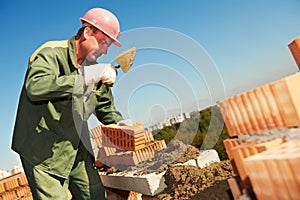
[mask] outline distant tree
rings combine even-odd
[[[178,123],[171,126],[165,127],[154,134],[154,138],[157,140],[161,140],[164,139],[167,144],[175,137],[185,143],[189,143],[194,146],[200,149],[208,149],[214,148],[218,153],[221,160],[225,160],[229,158],[228,157],[225,149],[223,143],[224,139],[228,138],[228,132],[224,123],[219,109],[215,105],[214,107],[210,107],[200,111],[201,112],[194,112],[190,119],[187,119],[181,123]],[[212,110],[214,114],[212,117]]]

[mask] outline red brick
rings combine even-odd
[[[7,180],[3,183],[4,185],[4,187],[6,191],[9,191],[14,189],[18,187],[19,186],[17,178],[12,178]]]
[[[9,191],[2,194],[2,196],[3,200],[13,200],[17,199],[17,195],[15,191]]]
[[[18,198],[25,197],[31,195],[30,187],[28,186],[22,186],[24,187],[20,187],[16,188],[16,193]]]
[[[245,108],[245,110],[249,118],[249,123],[251,123],[247,126],[251,126],[251,127],[254,132],[256,131],[260,131],[259,123],[257,119],[256,114],[254,111],[253,104],[252,106],[251,101],[248,93],[244,93],[240,95],[244,104]]]
[[[259,122],[259,131],[266,130],[268,129],[267,123],[263,115],[264,111],[263,109],[267,108],[265,107],[261,107],[261,105],[259,105],[263,102],[260,102],[259,93],[256,91],[258,90],[257,88],[248,92],[249,100],[250,98],[250,103],[251,103],[254,110],[254,112],[258,122]]]
[[[272,91],[271,86],[273,84],[268,84],[264,86],[262,86],[262,91],[267,103],[268,107],[270,111],[271,118],[273,119],[273,124],[274,122],[276,128],[284,127],[284,125],[282,117],[279,111],[279,109],[277,105],[275,97]]]
[[[263,88],[266,86],[262,86],[254,90],[256,94],[256,98],[258,99],[259,105],[261,109],[263,118],[264,118],[266,126],[266,129],[271,129],[276,128],[276,124],[275,124],[272,116],[271,111],[264,92],[263,93]],[[275,106],[277,107],[276,104]],[[249,133],[251,133],[250,131]]]
[[[21,187],[22,186],[28,185],[28,182],[25,174],[22,175],[17,178],[18,179],[18,183]]]
[[[0,183],[0,194],[6,191],[5,190],[3,183]]]
[[[154,155],[154,151],[157,150],[162,149],[162,147],[166,147],[164,140],[159,140],[161,141],[155,141],[150,143],[142,149],[135,151],[129,151],[117,153],[115,152],[111,154],[106,154],[106,157],[104,154],[106,153],[102,153],[102,155],[99,154],[99,161],[109,166],[116,165],[135,165],[142,161],[147,160],[153,157]],[[102,149],[112,149],[107,147]],[[157,145],[161,143],[161,146]],[[105,150],[101,150],[100,153]]]
[[[226,101],[221,101],[217,103],[217,105],[221,112],[222,116],[224,120],[225,125],[229,134],[230,135],[234,135],[234,133],[237,132],[233,130],[234,125],[233,125],[229,119],[230,119],[229,114],[229,109],[228,111]]]
[[[248,131],[246,127],[246,123],[248,122],[244,120],[246,120],[242,114],[243,106],[238,97],[239,96],[234,96],[236,97],[233,97],[231,102],[233,110],[237,120],[238,125],[240,129],[240,133],[244,133],[244,134],[248,133]]]
[[[240,112],[242,119],[243,122],[242,122],[246,129],[246,133],[249,133],[254,132],[251,121],[250,120],[249,113],[248,115],[246,105],[244,101],[244,100],[241,95],[237,95],[236,98],[237,104],[240,111]]]
[[[141,127],[128,126],[122,127],[123,126],[110,125],[106,126],[102,125],[101,127],[104,133],[103,145],[108,146],[113,146],[123,150],[135,151],[144,147],[145,143],[145,130]]]
[[[223,140],[223,143],[227,153],[228,157],[230,160],[233,159],[233,154],[232,156],[231,150],[232,148],[238,146],[239,144],[238,139],[232,139],[226,138],[228,139]]]
[[[294,59],[295,59],[296,65],[297,63],[299,70],[300,68],[300,37],[297,38],[291,42],[288,46]]]
[[[298,173],[299,168],[300,164],[300,140],[292,140],[294,141],[287,142],[264,152],[248,158],[244,162],[246,168],[253,187],[254,192],[258,199],[300,199],[300,179]]]
[[[247,188],[251,188],[251,184],[250,184],[248,176],[248,172],[245,168],[244,163],[244,159],[246,158],[262,152],[268,149],[274,148],[275,147],[283,143],[285,141],[281,138],[280,138],[257,144],[242,144],[231,149],[231,150],[233,157],[234,165],[234,169],[236,168],[241,179],[244,187]]]
[[[270,174],[264,165],[263,162],[258,162],[254,163],[247,163],[246,168],[250,167],[249,170],[251,169],[254,173],[255,170],[255,174],[254,176],[252,172],[248,173],[250,175],[249,176],[253,190],[258,200],[271,199],[277,199],[275,198],[274,198],[276,193],[281,190],[278,187],[275,191],[274,188],[272,186],[272,182],[270,176],[271,178],[272,174]]]
[[[296,127],[300,126],[300,96],[299,92],[300,82],[300,72],[295,74],[287,77],[283,79],[279,80],[272,84],[271,85],[272,90],[278,106],[280,112],[284,121],[284,126],[287,127]]]
[[[231,191],[232,195],[233,196],[235,200],[239,198],[242,194],[242,189],[239,183],[238,182],[236,177],[234,177],[227,180],[227,181]]]
[[[92,133],[98,147],[102,147],[103,146],[102,143],[102,138],[103,132],[101,128],[101,126],[98,126],[92,129],[91,130]]]
[[[238,139],[228,139],[230,138],[223,140],[223,143],[226,150],[227,154],[232,166],[234,174],[238,174],[237,166],[236,165],[234,161],[233,153],[232,152],[232,148],[233,148],[239,145]]]
[[[232,98],[230,99],[226,102],[226,108],[229,110],[227,110],[229,114],[229,120],[227,121],[231,121],[230,122],[233,126],[232,130],[233,132],[228,134],[231,136],[235,136],[239,135],[242,131],[240,128],[238,120],[236,115],[235,114],[233,106],[231,102],[232,100]]]

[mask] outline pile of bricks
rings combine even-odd
[[[166,145],[164,140],[155,141],[150,131],[145,131],[140,122],[139,122],[131,126],[104,125],[97,126],[91,130],[99,150],[98,152],[97,161],[102,164],[106,164],[108,166],[114,166],[118,165],[125,166],[130,166],[135,165],[143,161],[150,159],[154,156],[155,151],[166,148]]]
[[[0,180],[0,200],[13,200],[17,199],[28,200],[33,200],[31,193],[26,177],[24,173],[18,173],[5,178],[4,178]]]
[[[258,200],[263,199],[300,199],[300,179],[297,170],[300,166],[300,80],[300,74],[299,72],[274,82],[238,95],[232,97],[218,103],[230,137],[223,142],[232,165],[236,177],[228,180],[233,196],[237,199],[250,191]],[[298,38],[288,45],[300,69],[300,38]],[[291,130],[295,130],[296,137],[290,137]],[[273,134],[272,138],[265,135],[272,135]]]
[[[24,172],[20,172],[4,178],[0,180],[0,200],[18,200],[16,199],[25,200],[33,200],[32,194],[25,174]],[[68,192],[68,199],[72,199],[72,196],[69,190]]]

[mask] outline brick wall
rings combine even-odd
[[[235,136],[279,128],[286,127],[290,128],[293,127],[300,127],[300,73],[296,73],[271,83],[232,97],[218,103],[220,109],[228,131],[230,136]]]

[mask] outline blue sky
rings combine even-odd
[[[80,25],[79,18],[89,9],[93,7],[104,7],[114,12],[120,21],[122,34],[120,40],[123,44],[123,48],[111,47],[107,56],[100,58],[98,62],[112,62],[112,58],[119,52],[135,45],[138,49],[135,62],[129,73],[125,74],[121,72],[113,89],[116,100],[116,105],[126,118],[130,118],[134,121],[142,121],[145,126],[176,113],[200,109],[206,106],[213,105],[216,101],[251,89],[287,76],[298,71],[287,45],[300,35],[299,21],[300,17],[300,0],[190,0],[186,1],[170,0],[154,0],[150,1],[132,0],[88,0],[40,1],[2,0],[0,4],[1,28],[1,64],[2,74],[0,87],[3,92],[0,107],[0,169],[10,169],[19,162],[18,156],[10,148],[12,133],[19,96],[29,56],[40,45],[49,40],[57,40],[68,39],[75,34]]]

